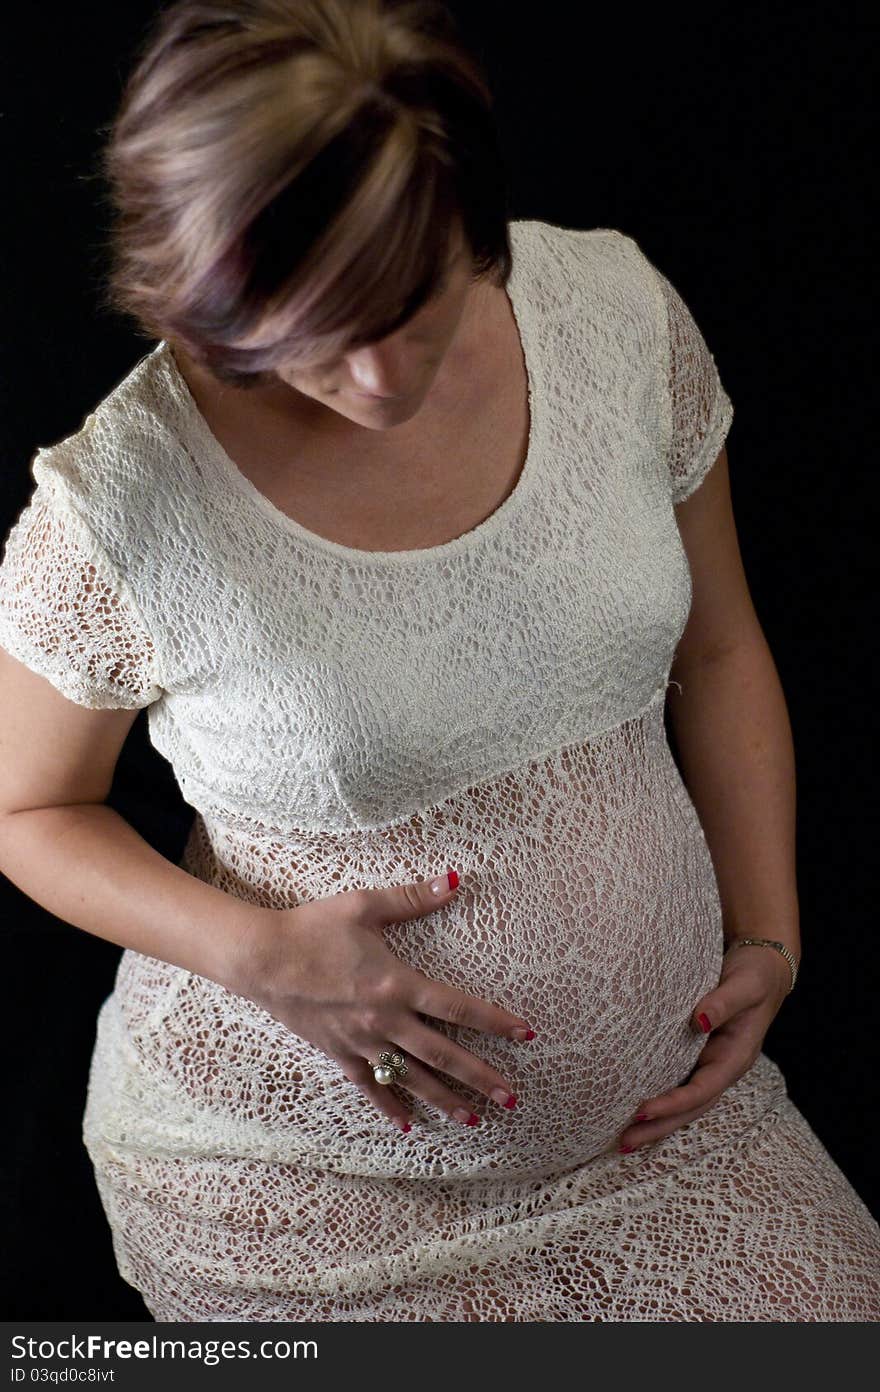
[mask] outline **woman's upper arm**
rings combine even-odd
[[[126,579],[115,568],[90,525],[69,496],[64,479],[51,475],[47,467],[39,484],[7,536],[0,572],[0,814],[52,805],[103,801],[109,792],[118,755],[139,710],[164,696],[159,655]]]
[[[653,285],[660,291],[661,348],[658,381],[660,394],[667,404],[668,436],[665,442],[665,475],[692,581],[692,601],[688,620],[676,650],[673,671],[680,671],[689,663],[700,663],[752,641],[764,641],[752,602],[740,553],[731,500],[726,442],[733,418],[733,406],[722,382],[713,356],[693,313],[671,281],[645,256]]]
[[[750,594],[739,545],[731,498],[727,452],[725,445],[698,488],[675,508],[676,520],[691,574],[692,602],[686,626],[677,647],[672,672],[679,673],[689,664],[705,662],[750,642],[763,642],[763,634]]]
[[[46,679],[0,648],[0,816],[23,810],[52,806],[104,802],[109,793],[119,755],[138,713],[138,709],[89,709],[66,698]]]

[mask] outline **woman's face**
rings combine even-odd
[[[384,430],[411,420],[418,412],[430,393],[432,402],[441,399],[444,383],[444,364],[448,365],[453,352],[465,346],[465,336],[471,325],[473,303],[481,284],[472,280],[471,252],[459,228],[451,243],[445,279],[431,299],[401,328],[380,341],[348,350],[335,361],[314,367],[275,371],[279,383],[367,429]]]

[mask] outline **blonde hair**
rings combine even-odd
[[[453,227],[460,224],[472,256],[472,276],[506,284],[511,271],[506,171],[491,111],[491,95],[480,65],[462,44],[449,11],[437,0],[180,0],[161,12],[137,53],[99,162],[113,216],[105,246],[111,265],[103,284],[102,307],[130,315],[142,336],[177,340],[220,379],[245,386],[264,380],[278,365],[298,366],[336,357],[344,348],[383,338],[409,319],[442,284]]]

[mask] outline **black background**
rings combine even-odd
[[[452,8],[488,70],[511,178],[511,214],[576,227],[616,227],[629,234],[681,292],[706,337],[737,413],[727,442],[735,515],[751,592],[785,689],[798,757],[798,868],[804,957],[798,982],[767,1034],[765,1050],[783,1069],[792,1098],[874,1214],[880,1215],[876,1162],[877,964],[875,929],[874,602],[868,566],[876,467],[873,226],[864,209],[876,197],[868,135],[873,30],[867,6],[682,4],[648,9],[459,0]],[[5,176],[1,531],[6,534],[32,490],[29,463],[36,449],[69,435],[148,348],[125,323],[97,313],[99,189],[92,179],[98,134],[115,110],[132,51],[156,5],[130,0],[122,4],[20,6],[17,43],[7,45],[0,125]],[[149,1318],[139,1296],[120,1279],[80,1128],[96,1015],[111,987],[120,949],[51,917],[2,877],[6,1115],[3,1309],[7,1318]],[[191,820],[168,765],[150,746],[142,712],[120,758],[110,802],[162,853],[177,860]]]

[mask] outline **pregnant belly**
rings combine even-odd
[[[601,856],[588,826],[578,838],[534,848],[531,855],[494,856],[470,876],[474,887],[429,920],[386,926],[386,940],[398,956],[431,977],[514,1011],[535,1026],[536,1040],[523,1045],[431,1020],[432,1025],[493,1065],[514,1085],[519,1103],[510,1115],[450,1077],[449,1083],[475,1103],[484,1119],[465,1149],[492,1164],[499,1136],[504,1138],[504,1165],[526,1168],[578,1164],[612,1144],[641,1102],[684,1081],[698,1059],[706,1037],[690,1023],[697,1000],[718,982],[723,948],[721,910],[711,861],[696,819],[655,819],[653,839],[642,824],[638,846],[604,844]]]
[[[466,1127],[404,1090],[413,1113],[413,1131],[405,1138],[343,1074],[337,1064],[253,1003],[206,979],[128,952],[123,957],[115,993],[141,1065],[184,1094],[201,1114],[218,1116],[218,1134],[246,1150],[295,1159],[306,1156],[340,1172],[397,1175],[475,1173],[546,1173],[583,1162],[611,1145],[640,1102],[685,1080],[706,1040],[690,1023],[695,1003],[718,982],[723,948],[721,910],[712,863],[697,818],[670,759],[668,774],[637,804],[631,786],[620,803],[563,797],[531,819],[522,809],[492,838],[450,844],[448,818],[443,853],[460,869],[461,883],[452,903],[422,918],[384,926],[386,943],[399,958],[432,978],[519,1013],[536,1028],[536,1040],[524,1045],[431,1018],[430,1025],[496,1067],[515,1087],[519,1105],[509,1112],[449,1075],[442,1076],[483,1117],[480,1126]],[[377,835],[375,883],[405,883],[415,829],[412,823]]]

